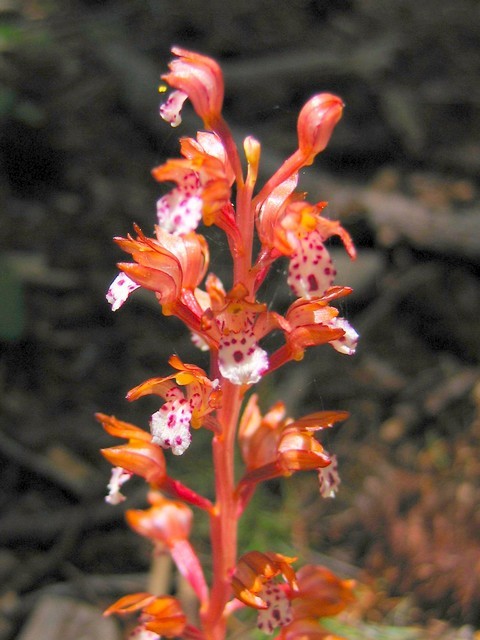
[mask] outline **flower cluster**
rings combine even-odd
[[[210,354],[210,373],[173,355],[169,360],[172,373],[144,381],[126,395],[132,401],[153,393],[163,401],[150,420],[150,432],[99,413],[98,418],[107,432],[128,442],[101,451],[114,466],[107,501],[114,505],[125,500],[120,488],[134,474],[143,477],[150,487],[150,509],[127,511],[127,521],[134,530],[150,539],[158,549],[167,550],[199,600],[199,625],[189,623],[178,600],[169,595],[132,594],[116,602],[106,613],[140,612],[140,620],[131,637],[147,639],[177,636],[194,640],[221,640],[226,637],[228,617],[240,608],[249,607],[258,611],[258,628],[268,634],[279,626],[281,640],[319,639],[327,636],[317,619],[340,612],[352,599],[352,582],[340,580],[324,568],[307,565],[295,573],[292,559],[271,551],[252,551],[237,559],[236,524],[260,482],[300,471],[317,471],[321,496],[333,497],[339,485],[336,458],[324,449],[315,434],[348,417],[345,411],[321,411],[296,419],[287,417],[285,404],[278,402],[263,416],[254,393],[240,409],[253,384],[291,360],[301,361],[307,348],[327,343],[341,354],[354,354],[358,335],[332,303],[351,292],[348,287],[334,285],[336,272],[325,241],[338,235],[351,259],[356,258],[352,239],[340,223],[324,217],[325,202],[309,203],[297,189],[299,171],[310,164],[326,146],[344,108],[340,98],[330,94],[317,94],[305,104],[298,117],[298,147],[262,187],[257,189],[261,147],[251,135],[242,143],[247,169],[244,174],[239,150],[222,115],[224,87],[220,66],[208,57],[173,47],[174,59],[163,79],[174,90],[160,108],[160,116],[175,127],[181,123],[181,109],[187,98],[205,126],[194,138],[180,138],[180,158],[170,159],[152,171],[155,181],[174,183],[174,187],[159,199],[153,238],[134,226],[134,234],[114,240],[132,259],[118,264],[120,270],[106,296],[114,311],[120,308],[139,286],[154,292],[164,315],[176,315],[190,331],[194,345]],[[211,431],[215,497],[213,501],[168,476],[164,450],[182,456],[191,444],[193,428]],[[287,283],[292,293],[293,301],[282,315],[258,298],[259,290],[275,261],[288,262]],[[210,518],[213,576],[209,586],[189,538],[193,516],[189,504],[205,511]],[[215,225],[224,233],[232,257],[233,271],[229,288],[210,269],[210,249],[200,228]],[[234,471],[234,449],[237,442],[243,459],[244,474],[236,481]],[[279,346],[269,352],[264,341],[272,332],[280,336]]]

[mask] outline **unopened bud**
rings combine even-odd
[[[324,150],[327,145],[336,124],[341,119],[344,104],[340,98],[334,95],[326,93],[322,93],[314,96],[306,103],[299,114],[297,126],[299,145],[299,150],[305,157],[305,165],[311,164],[318,153]]]

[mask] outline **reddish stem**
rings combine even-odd
[[[225,606],[231,597],[230,576],[236,562],[237,546],[237,518],[238,508],[235,493],[234,464],[234,450],[236,431],[242,398],[241,387],[232,384],[226,380],[222,380],[223,400],[222,408],[218,410],[218,421],[221,426],[221,432],[213,438],[213,455],[216,495],[216,500],[211,518],[211,536],[213,567],[213,580],[208,607],[202,615],[206,640],[223,640],[225,636],[226,622],[224,614]]]

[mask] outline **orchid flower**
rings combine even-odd
[[[126,615],[141,610],[143,622],[133,630],[128,640],[155,640],[160,637],[173,638],[182,634],[186,626],[186,617],[181,608],[180,604],[176,598],[169,596],[156,597],[147,593],[137,593],[122,597],[104,612],[105,617],[114,614]]]
[[[296,419],[289,417],[285,404],[278,400],[265,414],[260,411],[258,393],[249,394],[251,387],[289,361],[301,361],[307,349],[327,343],[340,354],[354,355],[359,335],[332,303],[351,292],[348,287],[335,285],[336,270],[326,244],[331,237],[338,235],[351,259],[357,254],[349,234],[338,221],[325,217],[326,202],[309,203],[297,189],[299,172],[324,150],[343,111],[342,99],[328,93],[315,94],[300,111],[297,122],[298,147],[263,185],[256,186],[261,172],[261,143],[248,135],[239,148],[223,116],[224,82],[219,63],[206,56],[174,46],[168,72],[161,77],[173,89],[160,108],[160,115],[175,128],[181,124],[181,110],[188,99],[205,128],[194,137],[180,137],[180,157],[168,159],[151,171],[155,181],[174,185],[158,199],[153,237],[148,237],[135,225],[135,234],[114,240],[133,260],[119,263],[120,273],[108,288],[107,299],[115,312],[140,287],[154,293],[164,315],[178,317],[190,332],[193,342],[211,361],[207,371],[174,355],[170,356],[171,373],[146,379],[126,394],[130,401],[149,395],[160,396],[160,407],[150,417],[150,432],[103,414],[96,416],[110,435],[125,439],[126,443],[101,450],[113,467],[107,500],[112,505],[125,501],[121,488],[133,474],[143,477],[150,489],[147,509],[129,509],[125,515],[131,528],[152,542],[154,549],[170,554],[180,574],[189,582],[198,600],[198,619],[191,625],[176,598],[139,593],[122,598],[105,613],[140,613],[140,618],[129,639],[148,640],[177,636],[187,640],[224,640],[228,632],[228,618],[239,608],[250,607],[258,611],[257,627],[267,635],[276,631],[279,640],[335,640],[316,618],[340,612],[352,599],[352,585],[315,566],[294,571],[294,559],[274,552],[251,551],[237,558],[238,521],[260,482],[274,478],[286,478],[300,471],[316,471],[321,497],[334,497],[340,482],[336,455],[325,450],[316,434],[349,417],[345,411],[319,411]],[[167,474],[169,455],[189,456],[188,450],[199,428],[207,430],[212,452],[213,499],[202,495]],[[273,309],[273,301],[260,299],[261,287],[277,259],[288,263],[286,281],[294,300],[283,312]],[[201,508],[210,521],[211,579],[207,584],[201,562],[190,541],[193,515],[191,507]],[[232,271],[222,281],[210,268],[210,244],[200,230],[213,225],[222,231],[230,252]],[[196,461],[202,474],[210,472],[204,453]],[[237,461],[244,466],[237,480]],[[238,442],[241,457],[234,454]]]
[[[294,570],[290,565],[297,559],[287,557],[280,554],[271,552],[263,553],[256,551],[251,551],[240,558],[232,578],[232,586],[235,596],[246,605],[258,609],[257,627],[270,635],[276,627],[289,624],[293,620],[290,602],[285,590],[275,579],[280,576],[285,579],[291,591],[295,591],[298,587]]]
[[[210,58],[175,46],[171,52],[177,56],[169,65],[170,72],[162,76],[162,79],[179,92],[171,103],[161,111],[162,117],[169,122],[178,123],[179,111],[185,98],[189,98],[196,112],[204,122],[207,129],[211,127],[221,116],[224,92],[224,86],[222,73],[218,64]]]
[[[355,599],[353,593],[355,583],[351,580],[341,580],[325,567],[314,565],[305,565],[296,573],[290,565],[297,559],[285,557],[278,553],[251,551],[240,558],[232,576],[232,587],[236,598],[247,606],[258,610],[257,627],[266,633],[271,634],[277,626],[282,628],[278,637],[284,640],[310,638],[332,638],[317,621],[318,618],[336,615]],[[277,581],[280,576],[284,578],[285,585]]]
[[[237,488],[238,495],[242,497],[242,509],[247,504],[258,482],[282,476],[287,477],[298,471],[316,470],[319,474],[319,487],[322,497],[332,497],[340,484],[336,457],[329,454],[315,438],[315,432],[331,427],[337,422],[345,420],[349,413],[340,411],[324,411],[313,413],[296,420],[286,417],[286,408],[282,402],[278,402],[262,417],[257,403],[258,397],[254,393],[247,403],[240,422],[238,435],[241,453],[247,469]]]
[[[209,259],[208,247],[204,237],[193,232],[179,236],[170,234],[159,227],[156,228],[156,240],[147,238],[138,227],[134,227],[138,234],[136,239],[130,236],[126,238],[114,238],[118,245],[133,257],[136,263],[119,263],[120,270],[129,277],[116,278],[107,295],[107,299],[112,305],[112,309],[118,309],[125,301],[134,289],[132,282],[147,289],[154,291],[166,315],[176,313],[194,326],[198,323],[199,307],[194,295],[194,290],[202,280],[208,267]]]
[[[133,474],[141,476],[149,483],[154,486],[162,486],[166,478],[166,464],[163,452],[158,446],[152,443],[150,434],[134,425],[117,420],[114,416],[108,416],[98,413],[96,417],[110,435],[128,439],[128,444],[101,449],[103,456],[117,468],[121,469],[124,473],[114,470],[109,488],[112,492],[110,502],[117,503],[124,500],[122,496],[117,494],[115,484],[121,485]]]
[[[215,133],[199,132],[196,140],[189,138],[181,139],[181,152],[184,159],[172,159],[152,171],[153,177],[159,182],[172,181],[177,183],[177,187],[157,201],[157,214],[159,226],[174,235],[180,235],[196,229],[201,219],[208,225],[221,219],[221,212],[224,207],[228,207],[230,200],[230,188],[234,180],[234,175],[224,149]]]
[[[181,455],[191,443],[190,427],[199,428],[203,424],[206,417],[219,406],[221,399],[221,393],[218,389],[218,381],[211,381],[202,369],[193,365],[186,365],[176,356],[172,356],[169,361],[176,371],[168,376],[161,378],[151,378],[128,392],[127,398],[132,401],[149,394],[161,395],[166,401],[151,418],[151,429],[154,442],[167,449],[171,449],[175,455]],[[185,392],[179,387],[185,387]]]

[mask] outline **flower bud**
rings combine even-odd
[[[318,153],[324,150],[327,145],[335,126],[341,117],[344,105],[341,99],[334,95],[326,93],[314,95],[304,106],[300,112],[297,124],[297,128],[300,152],[305,158],[305,165],[310,165]]]

